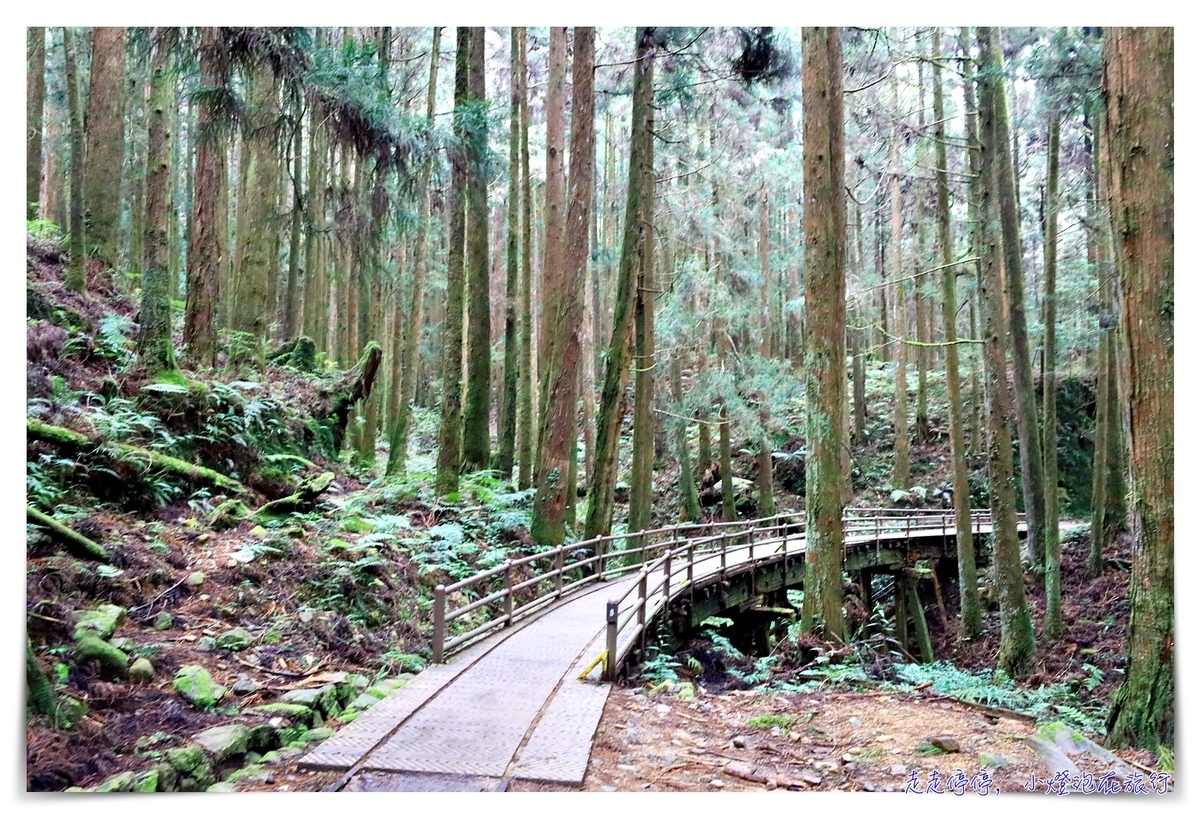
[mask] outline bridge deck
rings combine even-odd
[[[625,597],[624,612],[635,603],[638,578],[636,573],[585,588],[533,618],[504,629],[449,658],[445,664],[432,665],[302,758],[300,764],[313,769],[342,770],[346,790],[491,790],[511,778],[580,786],[585,775],[593,739],[610,687],[599,681],[600,667],[591,670],[585,682],[576,678],[605,648],[605,612],[607,600]],[[719,554],[695,558],[692,585],[699,586],[747,567],[748,552],[730,553],[723,570]],[[802,556],[803,538],[791,537],[784,549],[781,542],[761,542],[755,563]],[[921,531],[922,537],[954,544],[955,532],[952,528]],[[666,605],[661,590],[647,596],[647,621]],[[847,545],[877,542],[875,534],[847,537]],[[883,541],[905,538],[905,532],[883,534]]]

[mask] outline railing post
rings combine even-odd
[[[433,662],[439,664],[444,662],[445,622],[445,606],[446,590],[445,585],[440,584],[434,588],[434,630],[432,643],[433,653]]]
[[[512,623],[513,601],[513,591],[512,560],[506,560],[504,573],[505,581],[505,586],[504,609],[506,622],[504,627],[510,627]]]
[[[556,598],[560,598],[562,594],[563,584],[564,550],[565,546],[560,545],[556,550],[555,560],[556,580]]]
[[[754,529],[752,528],[748,530],[747,535],[749,543],[749,558],[752,563],[754,559],[754,548],[755,542]]]
[[[606,541],[604,536],[600,536],[597,540],[595,550],[597,559],[596,564],[596,573],[598,582],[603,582],[605,578],[604,575],[604,565],[606,549]]]
[[[612,682],[616,680],[616,674],[618,614],[618,601],[608,601],[606,607],[606,652],[602,680]]]
[[[669,549],[665,556],[664,565],[664,579],[663,583],[664,603],[664,611],[670,599],[670,589],[671,567],[672,560]]]
[[[726,566],[726,557],[727,539],[728,535],[726,533],[722,533],[721,538],[721,549],[720,556],[722,573],[724,573]]]
[[[688,542],[687,571],[687,580],[690,586],[693,582],[694,576],[694,566],[695,546],[693,541],[689,540]]]
[[[640,575],[638,587],[640,600],[637,619],[639,625],[644,625],[646,620],[646,611],[648,579],[648,575],[644,570]]]

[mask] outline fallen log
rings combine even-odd
[[[255,512],[259,516],[283,516],[295,512],[303,513],[314,509],[318,498],[332,485],[335,477],[333,471],[324,473],[306,478],[299,485],[296,492],[291,495],[266,503]]]
[[[87,559],[92,559],[107,563],[111,561],[111,555],[100,545],[33,507],[27,505],[27,519],[32,522],[49,530],[50,534],[67,546],[68,550],[76,556]]]
[[[129,444],[102,440],[94,440],[86,435],[65,428],[52,425],[30,418],[27,422],[27,433],[30,438],[69,448],[82,449],[109,447],[123,454],[144,459],[148,468],[157,468],[185,479],[193,483],[207,483],[237,495],[247,495],[251,492],[239,482],[216,471],[163,454]]]
[[[331,455],[335,457],[342,447],[350,411],[356,403],[369,399],[382,358],[382,349],[377,342],[371,341],[366,347],[355,368],[349,371],[356,373],[353,379],[342,388],[332,394],[329,409],[320,419],[328,422],[332,443]]]

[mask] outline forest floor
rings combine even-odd
[[[397,484],[374,480],[370,469],[313,458],[337,477],[316,511],[264,526],[250,519],[215,529],[211,517],[222,496],[194,490],[146,500],[142,478],[29,442],[29,500],[66,515],[75,529],[102,544],[115,556],[110,566],[79,560],[30,526],[27,539],[26,618],[29,640],[59,696],[82,703],[68,729],[36,716],[26,720],[26,780],[29,791],[95,787],[118,773],[149,771],[202,731],[236,721],[252,726],[282,719],[257,707],[298,699],[333,685],[346,690],[401,683],[422,666],[428,638],[425,611],[432,586],[531,548],[522,520],[529,497],[496,480],[464,480],[460,499],[446,503],[419,486],[428,463],[410,461],[411,481]],[[1022,740],[1034,730],[1033,718],[957,702],[929,684],[903,680],[886,657],[867,649],[832,664],[853,671],[813,683],[820,664],[810,651],[795,649],[751,684],[752,657],[728,662],[736,672],[717,672],[709,659],[713,645],[689,645],[704,671],[691,676],[681,659],[677,686],[637,682],[612,690],[583,790],[905,790],[915,770],[926,787],[929,773],[978,775],[982,754],[992,753],[994,785],[1011,792],[1038,774],[1038,759]],[[50,249],[30,247],[27,366],[30,415],[83,430],[102,419],[113,429],[118,409],[138,425],[131,433],[167,433],[145,414],[145,375],[120,368],[129,359],[135,305],[93,271],[86,298],[61,288],[61,260]],[[1128,542],[1122,537],[1111,547],[1102,577],[1084,578],[1085,536],[1064,540],[1064,638],[1039,644],[1036,670],[1015,690],[1069,689],[1075,716],[1095,721],[1121,679],[1128,634]],[[346,700],[285,725],[273,756],[230,758],[209,773],[215,782],[243,764],[247,773],[227,788],[239,790],[321,790],[338,776],[300,771],[297,757],[352,716]],[[136,682],[72,660],[72,636],[81,612],[105,604],[121,606],[124,616],[111,637],[129,656],[151,662],[152,677]],[[931,605],[929,621],[937,656],[980,678],[993,667],[999,633],[993,609],[984,638],[964,647]],[[312,384],[286,368],[267,367],[258,384],[241,383],[264,413],[271,403],[311,402]],[[178,670],[202,665],[229,694],[207,709],[183,700],[172,682]],[[913,463],[936,482],[947,468],[942,446],[915,447]],[[1027,576],[1027,593],[1038,623],[1045,602],[1041,583]],[[953,583],[943,583],[945,621],[953,624],[958,606]],[[1030,693],[1041,718],[1071,714]],[[957,753],[932,751],[927,741],[946,737],[959,745]],[[431,435],[418,427],[413,450],[431,449]],[[1152,768],[1153,754],[1123,753],[1123,758]],[[780,507],[800,507],[796,496],[781,495]],[[1018,698],[1006,687],[990,703]],[[255,492],[269,498],[272,486],[255,482]],[[229,647],[231,634],[240,630],[245,644]],[[865,502],[879,504],[879,491],[868,490]],[[663,496],[674,479],[663,472]]]

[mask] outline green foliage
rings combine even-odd
[[[64,238],[63,229],[54,222],[49,220],[41,219],[37,220],[27,220],[26,230],[28,235],[39,243],[61,246]]]
[[[798,717],[790,714],[765,714],[752,717],[746,721],[745,726],[752,729],[770,729],[774,727],[778,727],[782,730],[788,730],[797,721]]]

